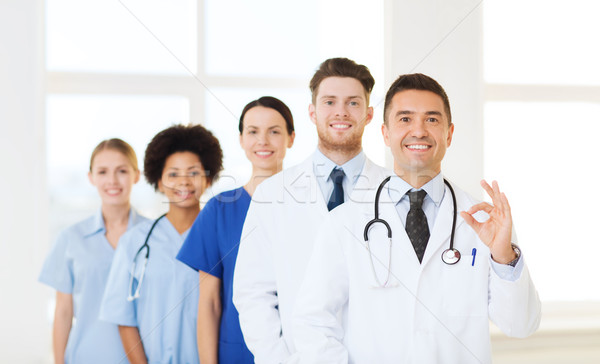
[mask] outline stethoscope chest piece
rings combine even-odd
[[[461,256],[460,252],[456,249],[452,248],[450,249],[446,249],[442,254],[442,258],[443,262],[449,265],[453,265],[457,263],[460,260]]]

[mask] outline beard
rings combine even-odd
[[[324,129],[318,127],[317,131],[319,139],[319,145],[323,148],[330,151],[339,152],[354,152],[362,150],[362,134],[356,130],[351,133],[344,138],[337,137],[331,133],[331,129],[330,131],[327,125]],[[356,129],[356,126],[351,127]]]

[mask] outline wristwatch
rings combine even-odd
[[[506,264],[511,266],[514,267],[515,267],[519,260],[521,255],[521,252],[518,246],[514,244],[511,244],[511,246],[516,255],[516,258]]]

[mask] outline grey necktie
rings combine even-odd
[[[430,235],[426,215],[422,209],[422,205],[425,197],[427,194],[423,189],[418,191],[413,191],[408,193],[410,201],[410,209],[407,215],[406,222],[406,230],[408,237],[409,237],[419,261],[422,262],[424,254]]]

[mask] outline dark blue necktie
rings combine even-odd
[[[406,222],[406,232],[414,248],[416,254],[420,263],[422,261],[430,234],[426,216],[422,209],[422,205],[425,197],[427,194],[423,189],[418,191],[413,191],[408,193],[410,201],[410,209],[407,215]]]
[[[336,167],[331,171],[330,177],[334,184],[334,188],[328,203],[327,206],[328,210],[330,211],[336,207],[344,202],[344,196],[343,185],[342,183],[345,175],[343,169]]]

